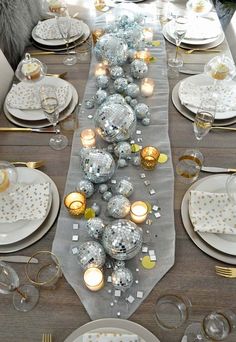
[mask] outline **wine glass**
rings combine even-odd
[[[56,132],[55,136],[52,136],[49,142],[49,144],[53,149],[58,150],[64,149],[68,144],[68,140],[66,136],[59,134],[60,130],[56,128],[57,122],[58,124],[59,114],[59,104],[56,92],[56,87],[54,87],[50,85],[42,85],[40,88],[39,94],[40,96],[41,106],[44,111],[46,117],[49,121],[55,128]]]
[[[171,21],[171,22],[173,26],[173,32],[176,44],[176,49],[175,56],[168,59],[168,64],[170,67],[177,68],[183,66],[183,60],[181,56],[178,57],[178,55],[179,47],[186,34],[188,25],[188,20],[186,17],[182,16],[177,16],[176,18]]]
[[[13,300],[13,304],[16,309],[20,311],[26,312],[31,310],[38,302],[39,294],[38,290],[32,285],[25,285],[19,286],[19,278],[15,270],[6,263],[4,262],[0,262],[0,294],[9,294],[14,291]]]
[[[66,15],[57,16],[56,18],[57,26],[62,37],[65,40],[67,49],[67,56],[63,61],[64,64],[69,66],[77,63],[77,56],[75,51],[70,51],[69,48],[70,39],[71,35],[72,21],[70,17],[70,16],[65,13]]]
[[[195,342],[199,341],[203,342],[214,341],[224,341],[236,328],[236,315],[233,311],[229,310],[220,310],[218,311],[212,312],[205,316],[201,323],[194,323],[187,327],[185,333],[188,342]]]
[[[47,5],[49,12],[53,13],[55,16],[63,14],[67,11],[67,4],[65,0],[48,0],[47,3]]]
[[[216,102],[212,99],[208,99],[202,101],[195,116],[194,123],[194,130],[195,136],[198,141],[202,140],[208,133],[212,127],[215,118],[216,108]]]

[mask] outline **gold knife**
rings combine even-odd
[[[29,257],[30,256],[14,255],[12,256],[0,256],[0,261],[12,262],[19,263],[29,263],[27,262],[34,263],[38,263],[38,259]]]
[[[202,166],[201,169],[201,171],[213,173],[232,173],[236,172],[236,169],[227,168],[215,167],[210,167]]]
[[[0,127],[0,132],[29,132],[46,133],[56,133],[56,129],[55,131],[54,127],[42,128],[34,128],[16,127]]]

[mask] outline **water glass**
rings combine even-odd
[[[62,15],[64,16],[60,16],[56,17],[56,20],[58,28],[62,38],[65,40],[67,49],[67,55],[65,59],[63,61],[64,64],[69,66],[77,63],[77,56],[75,51],[73,51],[69,50],[69,47],[71,35],[71,29],[72,23],[71,19],[69,15]]]
[[[188,149],[180,156],[178,162],[176,166],[176,172],[179,177],[179,180],[183,181],[184,183],[188,183],[188,184],[193,182],[198,178],[201,168],[203,164],[204,158],[202,154],[199,150],[193,149]]]
[[[202,101],[195,116],[194,123],[194,132],[197,140],[202,140],[204,136],[206,136],[212,127],[215,118],[216,108],[216,102],[212,99],[208,99]]]
[[[172,20],[173,29],[176,46],[176,49],[175,56],[168,59],[168,65],[171,67],[176,67],[178,68],[183,66],[183,60],[181,56],[178,56],[179,49],[180,45],[186,34],[188,25],[188,21],[187,17],[181,16],[177,16],[176,18]]]

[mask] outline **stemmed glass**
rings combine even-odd
[[[62,37],[65,40],[67,49],[67,56],[63,61],[64,64],[69,66],[77,63],[77,59],[76,52],[74,51],[70,51],[69,48],[70,39],[71,35],[72,21],[69,15],[66,14],[68,13],[63,13],[66,15],[57,16],[56,18],[57,26]]]
[[[174,38],[175,38],[176,45],[176,49],[175,56],[171,58],[168,59],[168,65],[171,67],[179,68],[179,67],[183,66],[183,60],[181,56],[178,57],[178,53],[180,45],[186,34],[188,25],[188,21],[187,17],[181,16],[177,16],[176,18],[172,20]]]
[[[0,262],[0,294],[9,294],[14,292],[13,299],[13,304],[16,309],[20,311],[26,312],[31,310],[38,302],[39,294],[38,290],[32,285],[25,285],[19,286],[19,278],[15,270],[6,263],[4,262]]]
[[[198,141],[202,140],[208,133],[212,127],[215,118],[216,108],[216,102],[212,99],[208,99],[202,101],[195,116],[194,123],[194,130],[195,136],[197,140]]]
[[[212,8],[212,3],[208,0],[189,0],[188,2],[187,0],[186,6],[187,10],[191,11],[197,18],[201,16],[204,16],[210,12]]]
[[[49,142],[49,144],[53,149],[58,150],[64,149],[68,144],[68,140],[66,136],[59,134],[60,130],[56,128],[58,122],[59,116],[59,104],[56,92],[56,87],[51,86],[47,85],[43,85],[40,87],[39,94],[40,96],[41,106],[44,111],[46,117],[49,121],[55,128],[56,132],[55,136],[52,136]]]

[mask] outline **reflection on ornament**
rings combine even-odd
[[[118,66],[114,66],[109,69],[110,73],[112,79],[116,79],[120,77],[123,77],[124,75],[124,71],[122,67]]]
[[[145,118],[148,114],[149,112],[149,108],[146,104],[142,103],[140,103],[135,106],[135,113],[137,117],[137,119],[141,119]]]
[[[126,197],[130,197],[134,190],[133,184],[128,180],[126,179],[121,179],[121,180],[117,182],[117,184],[115,188],[116,193],[120,194]]]
[[[104,265],[106,256],[103,248],[101,244],[95,241],[87,241],[78,246],[78,250],[77,259],[80,266],[84,269],[86,269],[90,267],[97,267],[101,268]]]
[[[100,105],[106,100],[107,96],[107,92],[105,90],[101,89],[97,90],[97,91],[95,95],[95,102],[98,104],[96,105]]]
[[[114,82],[114,89],[119,93],[124,93],[128,85],[128,82],[126,78],[121,77],[117,78]]]
[[[139,87],[138,85],[134,83],[130,83],[126,88],[126,92],[127,96],[129,96],[134,99],[135,98],[139,95],[140,91]],[[131,105],[131,102],[130,103]]]
[[[98,88],[105,89],[108,87],[109,83],[109,77],[105,75],[100,75],[96,77],[96,85]]]
[[[131,147],[129,143],[127,142],[123,142],[124,141],[117,143],[117,144],[114,148],[114,152],[117,157],[119,158],[123,158],[125,159],[129,157],[131,153]]]
[[[121,104],[125,104],[125,100],[123,96],[119,94],[114,94],[109,96],[108,96],[106,100],[106,104],[112,104],[116,103]]]

